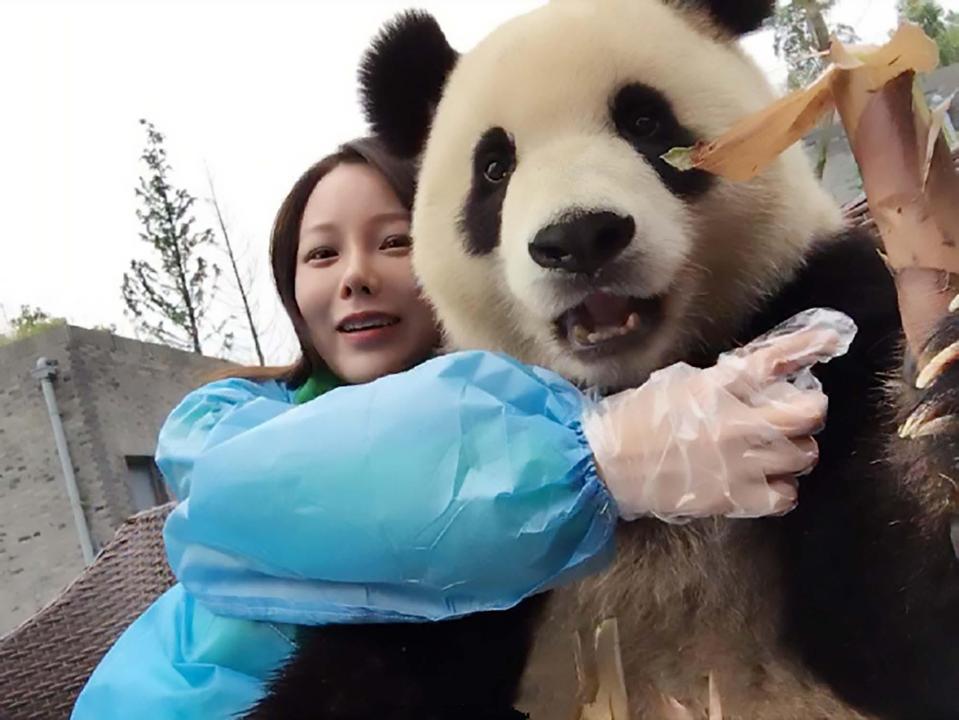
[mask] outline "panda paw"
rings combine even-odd
[[[944,510],[949,517],[950,537],[954,550],[959,558],[959,294],[949,306],[949,313],[941,319],[913,368],[907,362],[907,375],[911,376],[911,388],[907,392],[905,419],[899,427],[899,438],[917,446],[912,449],[927,465],[926,477],[936,489],[927,488],[938,501],[934,503]]]
[[[940,321],[915,364],[915,368],[907,368],[907,374],[913,376],[908,415],[899,428],[899,436],[904,439],[916,439],[959,435],[959,294],[950,305],[950,313]]]

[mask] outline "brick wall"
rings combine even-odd
[[[117,525],[136,510],[128,482],[127,457],[153,456],[158,429],[173,406],[191,389],[202,383],[204,374],[222,366],[222,361],[71,326],[61,326],[0,348],[0,635],[11,629],[56,596],[83,568],[83,561],[47,411],[39,384],[30,374],[40,356],[57,360],[59,370],[54,387],[85,514],[97,548],[110,539]]]

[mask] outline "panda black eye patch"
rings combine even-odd
[[[697,170],[681,172],[661,160],[661,155],[674,147],[692,145],[698,138],[678,121],[669,102],[661,92],[643,83],[632,83],[619,88],[610,99],[610,117],[617,133],[650,163],[670,192],[682,198],[694,198],[706,192],[712,185],[713,177],[707,173]]]
[[[459,227],[465,238],[467,252],[472,255],[484,255],[493,252],[499,241],[502,208],[509,180],[516,165],[515,145],[505,130],[499,126],[486,131],[477,142],[474,148],[471,187],[460,213]]]

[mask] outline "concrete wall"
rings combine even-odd
[[[82,556],[48,416],[38,381],[30,375],[38,356],[57,360],[58,374],[54,387],[84,509],[96,549],[109,540],[117,526],[137,509],[131,489],[133,475],[126,459],[152,457],[159,428],[169,411],[189,390],[202,383],[203,375],[223,365],[222,361],[71,326],[61,326],[0,348],[0,634],[9,630],[55,597],[83,568]]]

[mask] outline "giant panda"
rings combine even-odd
[[[362,98],[370,124],[396,152],[421,161],[413,224],[415,269],[454,349],[494,349],[558,371],[576,383],[608,392],[640,384],[652,371],[679,360],[702,366],[802,309],[831,306],[852,316],[860,329],[848,355],[816,370],[831,401],[816,470],[801,480],[799,508],[781,518],[700,521],[678,526],[648,519],[621,525],[614,564],[595,577],[500,613],[424,625],[320,628],[311,632],[251,717],[393,718],[503,720],[529,713],[533,720],[576,718],[573,635],[613,616],[618,620],[632,720],[672,717],[676,699],[696,718],[707,716],[709,674],[716,682],[726,720],[807,720],[811,718],[959,718],[959,567],[949,537],[957,503],[959,367],[948,363],[932,384],[916,389],[915,362],[902,361],[902,333],[894,284],[871,239],[843,228],[838,208],[817,184],[799,148],[788,151],[751,182],[735,184],[696,171],[681,173],[659,159],[666,150],[718,135],[738,119],[768,104],[775,94],[735,41],[772,13],[773,0],[556,0],[501,26],[465,55],[452,50],[435,20],[423,12],[402,13],[373,40],[360,70]],[[951,360],[959,322],[951,315],[940,320],[925,352]],[[896,428],[916,407],[939,420],[901,438]]]

